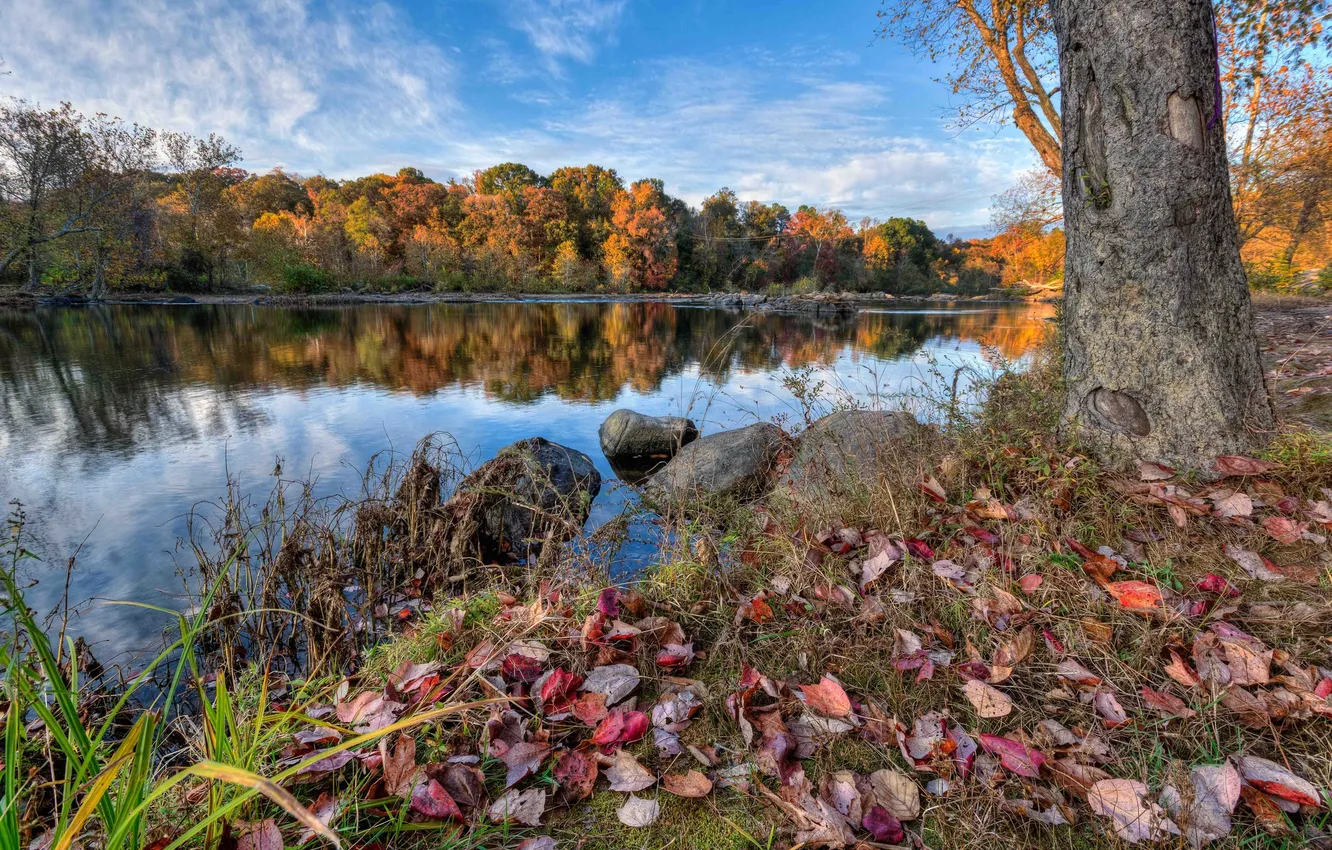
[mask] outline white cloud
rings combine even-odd
[[[533,47],[554,65],[561,59],[570,59],[585,63],[592,60],[602,39],[612,38],[623,16],[626,0],[505,0],[512,26],[526,34]]]
[[[439,138],[445,115],[455,107],[452,66],[436,45],[412,32],[395,8],[385,3],[339,5],[317,10],[304,0],[15,0],[0,16],[7,31],[24,34],[5,49],[11,76],[0,80],[7,93],[48,103],[67,99],[86,112],[103,111],[147,124],[198,133],[219,132],[242,147],[249,162],[311,170],[335,170],[387,148],[398,148],[413,137]]]

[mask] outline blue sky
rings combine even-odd
[[[624,178],[660,177],[670,192],[694,203],[725,185],[747,199],[842,206],[853,218],[908,215],[925,219],[936,230],[974,235],[987,223],[990,199],[1036,162],[1026,142],[1010,128],[950,129],[947,87],[932,81],[937,71],[892,44],[873,40],[875,0],[384,0],[372,3],[337,0],[11,0],[0,8],[0,31],[21,35],[0,46],[9,76],[0,77],[0,93],[48,103],[67,99],[86,112],[102,111],[154,126],[222,134],[245,150],[245,167],[344,177],[414,165],[440,180],[505,160],[521,161],[544,173],[560,165],[594,163],[616,168]]]

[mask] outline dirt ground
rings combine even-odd
[[[1260,301],[1256,317],[1261,341],[1261,351],[1269,386],[1282,419],[1332,432],[1332,302],[1268,310]]]

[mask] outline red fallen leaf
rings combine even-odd
[[[999,757],[1002,765],[1011,772],[1019,776],[1036,779],[1039,775],[1039,768],[1048,758],[1042,753],[1012,739],[982,733],[979,737],[980,745],[986,752]]]
[[[933,549],[926,543],[922,540],[917,538],[909,538],[904,541],[908,551],[913,557],[924,560],[929,560],[933,559],[935,554]]]
[[[693,643],[683,645],[677,644],[665,644],[657,655],[656,660],[657,665],[666,668],[686,666],[694,660]]]
[[[872,835],[876,842],[898,845],[904,844],[906,839],[905,831],[901,822],[882,807],[876,804],[870,806],[869,810],[864,814],[861,826]]]
[[[1270,795],[1298,804],[1314,807],[1323,807],[1318,789],[1310,783],[1278,764],[1263,758],[1248,756],[1239,756],[1236,761],[1237,768],[1246,782]]]
[[[543,713],[547,715],[557,715],[566,713],[572,710],[576,692],[583,682],[583,678],[576,674],[557,667],[541,686],[540,697]]]
[[[1180,656],[1177,652],[1170,650],[1171,661],[1162,668],[1174,681],[1186,687],[1199,687],[1203,684],[1201,679]]]
[[[1324,678],[1318,683],[1314,689],[1314,694],[1320,699],[1326,699],[1332,696],[1332,678]]]
[[[462,813],[456,803],[448,793],[437,781],[432,779],[417,785],[411,796],[410,809],[434,820],[450,820],[460,822],[464,820]]]
[[[842,718],[849,717],[851,713],[851,701],[842,686],[825,675],[817,685],[801,685],[800,688],[806,698],[807,705],[819,714],[828,717]]]
[[[953,665],[952,669],[965,680],[988,681],[992,672],[990,666],[982,662],[976,661]]]
[[[1264,528],[1275,540],[1284,545],[1292,545],[1299,542],[1303,534],[1307,529],[1307,523],[1298,523],[1285,517],[1267,516],[1262,523]]]
[[[960,726],[953,724],[947,730],[947,737],[953,748],[952,759],[961,777],[965,778],[971,771],[979,748],[976,741],[969,736]]]
[[[560,785],[568,802],[577,802],[591,795],[598,776],[598,763],[581,750],[568,750],[561,754],[553,770],[553,777]]]
[[[1209,573],[1194,585],[1195,589],[1210,593],[1227,598],[1237,598],[1241,596],[1240,592],[1226,579],[1213,573]]]
[[[1048,629],[1042,629],[1042,635],[1047,647],[1053,654],[1060,655],[1065,654],[1065,647],[1053,633]]]
[[[649,725],[649,719],[643,712],[617,710],[610,713],[596,728],[590,742],[594,746],[598,747],[607,752],[620,745],[637,741],[645,735]]]
[[[617,588],[609,587],[604,589],[600,592],[597,604],[597,610],[607,618],[614,618],[619,616],[619,591]]]
[[[1117,561],[1090,549],[1073,538],[1065,538],[1065,543],[1077,554],[1084,559],[1082,570],[1099,583],[1107,581],[1120,569],[1120,565]]]
[[[740,609],[740,618],[750,620],[757,624],[768,622],[773,618],[774,613],[770,605],[763,598],[756,597]]]
[[[501,675],[508,683],[519,683],[530,684],[539,679],[544,671],[543,664],[535,659],[528,656],[514,653],[507,656],[501,666]]]
[[[1106,591],[1118,601],[1122,607],[1131,610],[1149,610],[1161,608],[1163,604],[1163,599],[1159,589],[1154,585],[1139,580],[1130,580],[1118,582],[1110,582],[1104,586]]]
[[[1044,582],[1043,575],[1032,573],[1023,576],[1018,582],[1019,586],[1025,594],[1032,595]]]
[[[606,695],[598,692],[589,692],[584,694],[572,704],[572,712],[579,721],[589,726],[595,727],[608,716],[609,712],[606,705]]]
[[[983,528],[976,526],[967,526],[962,530],[968,535],[983,543],[994,545],[1000,542],[999,536]]]
[[[465,664],[472,669],[480,669],[487,666],[496,656],[496,649],[490,639],[485,639],[468,652],[465,657]]]
[[[1249,476],[1260,475],[1278,467],[1280,465],[1242,456],[1220,456],[1215,459],[1215,467],[1217,471],[1227,476]]]
[[[1270,796],[1266,795],[1256,787],[1245,785],[1240,788],[1241,797],[1253,814],[1256,824],[1269,834],[1279,836],[1287,834],[1289,830],[1286,817]]]
[[[947,499],[945,490],[935,478],[931,475],[927,475],[917,484],[918,490],[936,502],[945,503]]]
[[[1196,712],[1190,708],[1179,698],[1172,695],[1163,693],[1144,686],[1140,690],[1140,694],[1144,702],[1149,706],[1168,716],[1176,716],[1185,719],[1195,716]]]

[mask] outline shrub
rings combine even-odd
[[[329,279],[326,272],[310,264],[301,263],[287,266],[282,270],[282,280],[280,288],[283,292],[294,293],[315,293],[328,289]]]

